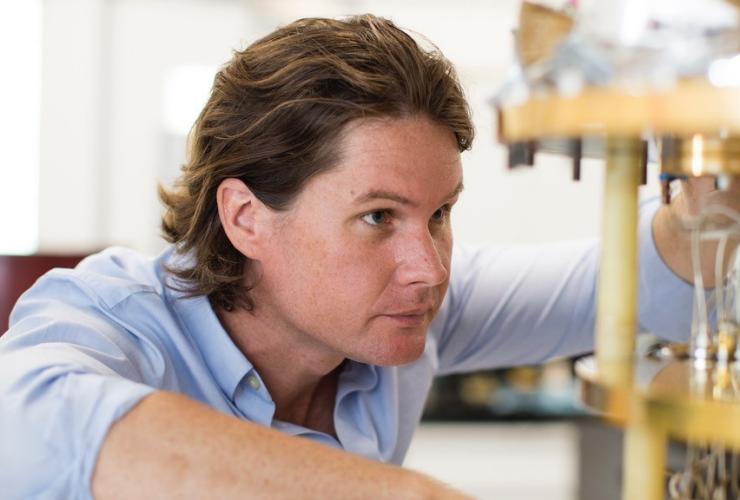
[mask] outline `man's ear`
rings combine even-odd
[[[265,237],[265,229],[264,225],[267,221],[269,208],[263,204],[241,180],[234,178],[228,178],[221,182],[217,190],[217,202],[219,217],[227,237],[235,248],[248,258],[258,259],[261,239]]]

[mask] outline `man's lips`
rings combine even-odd
[[[380,316],[388,318],[404,326],[418,326],[424,323],[432,309],[432,307],[427,306],[400,311],[381,314]]]
[[[418,307],[411,309],[404,310],[392,312],[387,312],[383,314],[393,316],[408,316],[423,315],[428,313],[432,308],[431,306],[426,306],[422,307]]]

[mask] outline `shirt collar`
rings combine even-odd
[[[232,340],[221,324],[206,296],[187,297],[187,292],[174,288],[167,287],[167,291],[174,309],[220,387],[229,398],[233,399],[238,385],[247,374],[252,370],[253,366]],[[178,258],[175,254],[168,264],[176,266]]]
[[[175,298],[174,306],[209,368],[222,389],[229,397],[233,399],[237,386],[246,375],[253,369],[252,365],[231,339],[221,324],[206,297],[201,296],[190,298]]]
[[[374,389],[378,382],[378,367],[371,365],[347,359],[340,375],[338,387],[337,398],[338,403],[344,396],[350,393],[358,391],[366,391]]]

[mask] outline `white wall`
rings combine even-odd
[[[44,251],[66,251],[89,250],[112,244],[120,244],[154,252],[163,245],[158,235],[159,204],[156,197],[156,184],[160,179],[172,177],[182,155],[171,160],[172,138],[165,134],[163,123],[162,86],[168,70],[182,64],[198,64],[216,67],[230,57],[230,51],[252,36],[249,11],[242,2],[227,1],[123,0],[46,0],[44,4],[44,51],[41,150],[40,248]],[[175,139],[183,144],[183,137]]]
[[[120,0],[113,4],[112,16],[110,118],[108,126],[110,141],[108,182],[105,188],[109,199],[108,230],[104,235],[106,241],[154,251],[162,244],[158,238],[160,206],[155,193],[158,180],[172,180],[184,156],[172,155],[173,141],[184,149],[184,138],[173,138],[165,132],[163,112],[163,87],[168,71],[179,66],[191,64],[211,66],[215,69],[230,58],[232,49],[240,47],[244,38],[252,38],[257,30],[252,26],[253,18],[243,2],[223,2],[152,0],[148,1]]]
[[[158,227],[160,208],[155,192],[157,180],[171,181],[182,158],[183,137],[167,133],[163,125],[163,83],[169,69],[185,64],[217,66],[229,59],[232,48],[240,48],[279,25],[303,16],[335,16],[369,11],[392,18],[397,24],[423,34],[436,43],[456,65],[473,107],[478,137],[472,151],[464,154],[466,190],[454,214],[457,240],[478,243],[496,241],[536,241],[597,236],[600,219],[602,166],[596,161],[585,164],[582,183],[571,183],[567,159],[538,157],[538,167],[511,172],[506,169],[504,149],[494,142],[494,115],[488,103],[512,61],[512,29],[516,23],[518,0],[453,2],[330,0],[308,2],[253,0],[45,0],[44,21],[43,121],[41,139],[41,248],[48,250],[88,249],[119,243],[152,252],[162,247]]]
[[[43,3],[43,37],[42,72],[40,174],[39,241],[41,249],[77,250],[90,248],[100,243],[98,228],[102,223],[100,216],[105,201],[98,196],[102,171],[101,142],[103,142],[100,103],[100,97],[103,91],[101,75],[103,27],[100,22],[105,4],[96,0],[48,0]]]
[[[38,183],[40,104],[41,40],[42,9],[40,0],[25,0],[19,6],[6,1],[0,1],[0,107],[0,148],[3,157],[0,163],[0,253],[5,254],[29,253],[34,251],[38,242]]]

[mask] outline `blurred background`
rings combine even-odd
[[[592,237],[598,233],[602,171],[598,163],[586,164],[581,184],[571,183],[567,158],[537,159],[542,168],[507,172],[503,148],[495,143],[494,115],[488,103],[512,64],[512,29],[517,25],[518,0],[447,2],[443,1],[329,0],[304,2],[281,0],[0,0],[0,110],[0,144],[3,150],[0,174],[0,253],[78,252],[118,243],[155,253],[164,246],[157,229],[161,209],[155,191],[157,182],[171,183],[183,161],[185,136],[209,92],[214,72],[229,59],[232,51],[299,17],[343,15],[370,12],[391,18],[399,25],[428,37],[455,63],[472,106],[478,136],[472,151],[464,154],[466,190],[454,214],[457,240],[474,243],[547,240]]]
[[[477,244],[592,238],[599,234],[603,164],[586,159],[580,183],[572,182],[570,159],[538,156],[538,168],[508,171],[504,148],[495,143],[495,117],[489,102],[513,62],[513,28],[517,25],[518,0],[421,1],[353,0],[0,0],[0,255],[85,254],[110,245],[123,245],[154,254],[166,245],[159,235],[160,205],[155,194],[157,183],[171,184],[184,160],[185,136],[207,97],[215,71],[238,50],[277,27],[300,17],[339,16],[369,12],[391,18],[399,26],[427,37],[456,65],[473,111],[478,136],[472,151],[463,154],[466,190],[453,214],[456,241]],[[481,498],[607,499],[618,484],[619,442],[614,433],[589,419],[576,406],[570,360],[541,367],[495,372],[445,380],[436,385],[423,425],[410,452],[407,466],[425,470]],[[654,174],[642,189],[645,196],[658,192]],[[599,485],[591,492],[588,480]]]

